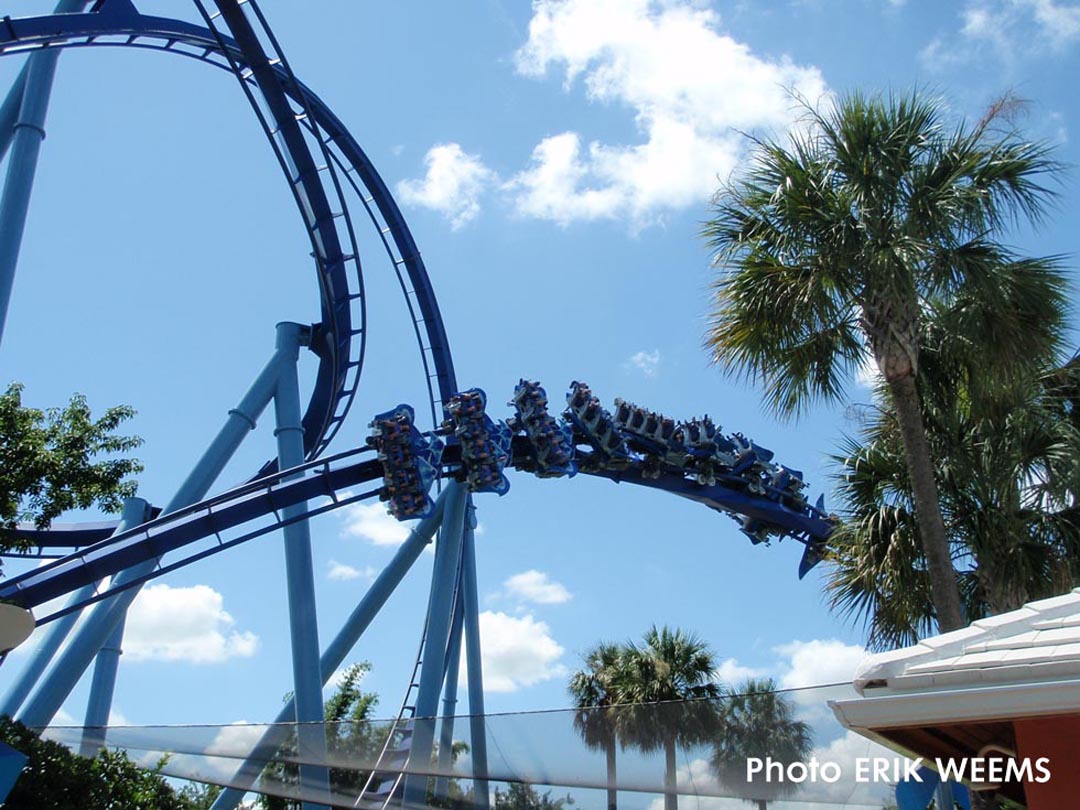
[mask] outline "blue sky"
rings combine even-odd
[[[681,419],[708,412],[726,431],[741,430],[807,476],[812,493],[831,493],[829,454],[853,424],[843,407],[817,407],[799,423],[780,423],[762,409],[759,390],[721,375],[702,349],[712,268],[698,232],[717,182],[743,165],[749,133],[782,133],[798,116],[786,87],[812,100],[853,89],[939,91],[956,114],[976,118],[1005,90],[1030,100],[1024,130],[1058,145],[1061,160],[1076,166],[1080,111],[1073,89],[1080,38],[1080,5],[1053,0],[705,2],[626,0],[372,4],[267,0],[261,4],[298,75],[348,124],[400,201],[439,294],[461,387],[482,386],[498,418],[520,376],[540,380],[557,403],[572,379],[586,380],[608,405],[617,395]],[[140,495],[164,504],[272,351],[274,322],[317,320],[318,300],[304,233],[276,164],[234,80],[193,62],[155,54],[96,49],[62,56],[3,351],[3,377],[26,383],[25,401],[47,407],[82,391],[96,409],[127,402],[139,411],[130,429],[145,439]],[[732,521],[687,501],[598,480],[542,481],[515,473],[507,497],[479,497],[478,558],[490,711],[563,707],[566,676],[596,640],[637,638],[654,622],[692,629],[712,644],[728,677],[767,672],[789,686],[846,680],[860,655],[858,629],[828,613],[817,573],[797,581],[798,544],[751,547]],[[269,720],[290,688],[281,540],[269,536],[158,582],[141,595],[131,618],[115,707],[121,719],[136,724]],[[370,416],[404,401],[423,405],[422,373],[388,263],[366,233],[365,275],[369,288],[369,362],[354,410],[333,449],[362,443]],[[391,554],[400,530],[374,506],[322,517],[312,525],[322,638],[325,644]],[[426,554],[354,652],[375,665],[368,682],[389,714],[400,702],[421,630],[431,557]],[[1040,254],[1072,254],[1079,199],[1075,169],[1064,178],[1058,208],[1041,231],[1013,234],[1018,248]],[[243,481],[273,450],[265,418],[219,484]],[[193,18],[189,4],[171,1],[145,10]],[[0,64],[0,78],[9,79],[20,65],[10,57]],[[22,15],[48,7],[35,0],[9,10]],[[302,380],[310,380],[314,358],[303,358]],[[65,711],[80,719],[83,704],[73,699]]]

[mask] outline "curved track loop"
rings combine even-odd
[[[439,418],[442,403],[456,392],[456,380],[447,337],[431,283],[418,248],[390,191],[356,140],[322,100],[294,76],[280,57],[268,57],[260,45],[261,56],[249,57],[234,39],[188,22],[140,14],[128,0],[111,0],[90,13],[7,19],[0,26],[0,55],[31,52],[39,49],[99,46],[131,47],[183,55],[236,74],[244,86],[285,171],[313,242],[322,299],[324,339],[314,348],[321,358],[315,388],[304,416],[305,448],[309,460],[321,455],[344,420],[356,394],[363,356],[363,292],[359,256],[341,251],[340,219],[348,244],[355,246],[343,195],[347,187],[359,197],[392,262],[412,316],[427,379],[433,426]],[[264,92],[274,94],[267,82],[272,79],[289,102],[296,128],[303,131],[303,144],[283,137],[283,131],[270,124],[252,89],[258,82],[251,61],[265,63]],[[341,212],[331,210],[326,195],[327,182],[342,206]],[[360,327],[353,329],[352,307],[359,309]],[[313,160],[311,150],[314,145],[325,162]],[[356,275],[352,283],[345,267],[352,266]],[[289,115],[278,105],[278,119]],[[293,173],[290,167],[302,165],[307,168]],[[272,462],[262,469],[264,474],[274,468]],[[360,337],[360,346],[353,349],[354,337]]]

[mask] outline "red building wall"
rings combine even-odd
[[[1025,784],[1028,810],[1072,810],[1080,807],[1080,714],[1058,717],[1026,719],[1014,721],[1018,757],[1035,759],[1042,757],[1049,757],[1050,779],[1043,784],[1030,782]]]

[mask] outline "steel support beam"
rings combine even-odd
[[[83,734],[79,752],[81,756],[92,757],[105,745],[105,741],[120,659],[126,615],[114,629],[109,639],[97,654],[92,677],[91,688],[85,716]]]
[[[50,723],[97,653],[108,640],[139,592],[140,587],[132,587],[98,604],[93,610],[68,647],[48,671],[30,700],[17,718],[31,728],[45,727]],[[254,429],[258,418],[273,396],[281,363],[279,355],[276,351],[236,409],[230,411],[225,424],[163,512],[168,513],[201,500],[248,433]],[[122,583],[142,577],[153,570],[159,560],[153,559],[117,574],[116,581]]]
[[[464,609],[462,595],[461,572],[459,565],[458,577],[452,622],[446,655],[445,681],[441,714],[438,756],[438,771],[440,775],[436,777],[434,792],[436,799],[447,799],[450,780],[448,774],[453,764],[453,736],[456,710],[461,651],[463,638]]]
[[[79,613],[71,613],[54,623],[17,680],[8,691],[0,708],[0,714],[14,717],[33,688],[40,679],[78,619]],[[149,511],[149,503],[142,498],[130,498],[125,500],[120,520],[114,531],[114,534],[123,532],[144,522]],[[97,586],[92,584],[83,587],[72,596],[72,603],[80,602],[93,596]]]
[[[25,70],[25,80],[21,72],[16,82],[23,81],[21,94],[13,87],[0,110],[0,153],[10,148],[10,158],[0,198],[0,341],[2,339],[14,281],[14,277],[24,231],[40,148],[45,136],[45,120],[59,53],[57,49],[30,54]],[[86,4],[81,0],[61,0],[55,13],[80,12]],[[18,95],[18,113],[10,124]]]
[[[120,660],[126,615],[125,614],[96,658],[84,723],[84,733],[80,753],[84,756],[92,756],[104,745]],[[137,525],[148,519],[150,514],[149,504],[144,499],[130,499],[124,506],[132,508],[131,525]]]
[[[283,527],[293,673],[298,745],[300,786],[303,791],[329,792],[329,771],[324,764],[327,750],[325,733],[316,603],[309,523],[305,518]],[[274,400],[279,469],[287,470],[304,464],[303,428],[297,368],[300,346],[310,343],[310,329],[294,323],[278,323],[277,328],[277,348],[281,361]],[[286,506],[281,512],[286,521],[301,518],[307,511],[307,501]],[[320,810],[324,805],[305,801],[301,803],[304,810]],[[298,473],[282,480],[293,480],[302,474]]]
[[[436,500],[434,513],[419,523],[372,584],[321,657],[321,671],[326,679],[340,668],[371,622],[429,543],[441,524],[448,489]],[[269,758],[288,734],[288,726],[276,725],[287,723],[295,716],[295,702],[291,699],[278,714],[273,725],[265,732],[248,757],[230,781],[231,787],[224,789],[213,804],[210,810],[235,810],[247,790],[253,785]]]
[[[436,553],[430,595],[419,686],[417,693],[414,728],[409,757],[410,773],[406,775],[403,802],[405,807],[418,807],[425,803],[426,798],[429,763],[433,748],[436,717],[446,666],[445,656],[452,616],[453,598],[461,556],[467,493],[461,484],[454,481],[446,491],[447,503],[444,509],[444,519],[436,544]]]
[[[471,753],[474,777],[473,806],[479,810],[489,810],[489,787],[486,778],[488,772],[487,759],[485,712],[482,667],[474,530],[476,526],[475,509],[470,501],[463,542],[462,578],[465,614],[464,630],[465,634],[468,696],[469,704]]]

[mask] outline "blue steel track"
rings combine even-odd
[[[285,474],[275,473],[199,503],[156,518],[136,528],[108,537],[23,575],[0,582],[0,599],[10,600],[30,609],[138,564],[181,549],[206,538],[220,538],[223,533],[263,516],[276,514],[286,506],[320,497],[331,499],[307,513],[305,518],[381,494],[379,485],[349,499],[338,499],[336,492],[379,481],[383,469],[377,460],[363,458],[372,452],[367,447],[308,463],[300,469],[305,475],[296,481],[281,481]],[[618,471],[603,469],[582,472],[611,480],[657,488],[700,503],[721,512],[733,512],[769,523],[782,533],[792,535],[811,548],[830,534],[831,524],[827,517],[813,507],[798,511],[723,483],[707,486],[692,482],[676,471],[666,471],[656,479],[645,476],[640,464]],[[286,522],[278,520],[228,541],[219,540],[209,547],[166,566],[159,566],[147,576],[124,583],[124,590],[282,527]],[[82,603],[70,604],[38,619],[40,625],[117,593],[117,588],[104,588]],[[519,437],[509,466],[521,466],[529,456],[523,441]],[[447,454],[445,472],[449,476],[461,468],[452,450]],[[110,532],[112,527],[95,530],[102,534]]]
[[[506,492],[505,465],[547,477],[580,473],[664,490],[739,519],[752,541],[789,537],[805,545],[799,576],[816,564],[833,525],[820,504],[811,507],[801,496],[801,474],[770,462],[772,454],[738,435],[700,438],[706,422],[676,423],[619,401],[618,424],[575,382],[563,423],[533,411],[496,424],[480,408],[471,421],[457,421],[463,397],[486,401],[482,392],[459,393],[446,332],[427,270],[398,206],[363,150],[326,104],[294,76],[255,1],[216,0],[217,12],[194,0],[207,26],[139,13],[130,0],[101,0],[88,12],[0,20],[0,55],[100,46],[118,46],[182,55],[230,72],[237,78],[281,166],[310,239],[321,296],[321,322],[310,329],[293,325],[320,360],[314,388],[302,417],[302,455],[298,441],[288,463],[267,462],[249,483],[160,515],[123,532],[110,523],[21,533],[37,549],[75,549],[32,571],[0,582],[0,598],[33,610],[65,594],[77,594],[65,606],[35,618],[40,626],[102,601],[100,627],[122,638],[124,599],[145,582],[269,533],[284,530],[287,550],[297,546],[288,537],[311,517],[368,498],[390,499],[400,518],[384,444],[323,456],[349,412],[358,390],[366,346],[363,272],[346,196],[358,196],[393,266],[411,314],[427,383],[432,427],[447,441],[428,432],[414,438],[440,450],[432,477],[449,482],[432,514],[415,512],[425,518],[320,658],[317,647],[299,654],[294,640],[294,677],[303,658],[308,708],[287,706],[280,719],[310,723],[321,717],[320,691],[310,677],[332,672],[439,527],[429,612],[413,682],[390,740],[405,734],[404,761],[385,751],[376,770],[387,785],[364,788],[366,806],[384,808],[396,797],[413,804],[423,800],[427,778],[404,777],[410,751],[427,763],[433,747],[439,691],[445,683],[444,708],[455,702],[458,656],[467,640],[473,754],[481,782],[486,766],[472,524],[472,492]],[[62,699],[52,671],[30,713],[44,724]],[[260,770],[247,762],[214,808],[234,807]],[[316,768],[300,776],[316,797],[325,791],[326,774]],[[443,717],[441,752],[451,750],[453,714]],[[549,456],[550,442],[566,441],[563,455]],[[97,714],[106,718],[110,689]],[[494,440],[475,445],[476,431]],[[289,387],[278,381],[273,398]],[[100,664],[108,646],[98,646]]]
[[[298,206],[312,240],[322,301],[321,339],[311,345],[320,358],[316,382],[303,419],[306,453],[310,460],[325,450],[345,418],[357,391],[363,352],[363,289],[352,289],[345,269],[352,263],[357,281],[362,285],[358,255],[343,252],[334,223],[345,211],[333,211],[321,183],[313,175],[324,171],[300,137],[302,129],[319,139],[329,159],[360,198],[377,227],[395,268],[406,273],[401,285],[411,308],[416,308],[415,324],[426,373],[436,382],[432,394],[432,417],[436,418],[439,404],[457,391],[453,363],[435,294],[418,248],[391,193],[360,145],[325,103],[280,62],[268,67],[279,92],[309,114],[300,120],[281,115],[281,132],[296,128],[288,143],[289,157],[301,172],[288,179],[298,197]],[[6,16],[0,23],[0,56],[50,48],[121,47],[145,49],[189,57],[236,74],[248,85],[258,81],[247,65],[253,61],[234,39],[184,21],[140,14],[128,0],[110,0],[94,12],[15,19]],[[360,302],[360,323],[353,327],[353,301]],[[276,148],[274,127],[267,125],[266,134]],[[359,338],[360,351],[352,356],[353,338]]]
[[[321,464],[309,464],[303,469],[321,471],[285,485],[275,475],[276,461],[264,466],[259,480],[110,538],[115,523],[20,532],[20,538],[38,548],[77,548],[81,550],[30,573],[0,583],[0,596],[31,608],[131,566],[237,526],[284,506],[379,478],[379,465],[373,461],[339,465],[356,453],[346,453]],[[335,150],[329,154],[362,198],[376,222],[395,267],[404,270],[403,289],[420,314],[414,320],[429,380],[435,379],[431,415],[456,392],[456,382],[448,341],[430,279],[414,240],[392,195],[359,144],[324,102],[280,63],[269,67],[279,90],[309,111],[308,129]],[[308,167],[290,180],[312,203],[299,206],[308,228],[322,248],[314,253],[322,299],[325,339],[313,347],[321,359],[315,387],[304,416],[305,448],[309,459],[318,459],[344,420],[355,395],[362,360],[351,359],[349,343],[363,331],[352,327],[352,302],[363,295],[351,292],[337,234],[327,226],[333,216],[322,188],[311,181],[314,165],[295,156],[306,153],[301,140],[288,143],[293,160]],[[185,21],[139,14],[127,0],[111,0],[94,12],[19,19],[5,18],[0,26],[0,55],[46,48],[121,46],[177,54],[237,73],[245,83],[257,81],[239,42]],[[807,542],[824,540],[830,530],[830,520],[818,511],[806,516],[724,486],[703,487],[674,474],[655,480],[634,469],[619,472],[600,469],[592,475],[662,489],[722,511],[729,511],[767,521]],[[104,589],[90,600],[38,619],[48,621],[116,592]],[[129,588],[195,560],[187,558],[180,563],[157,568],[151,576],[125,584]],[[236,544],[217,544],[212,554]],[[256,46],[253,39],[246,42],[248,54]],[[290,117],[279,109],[277,120]]]

